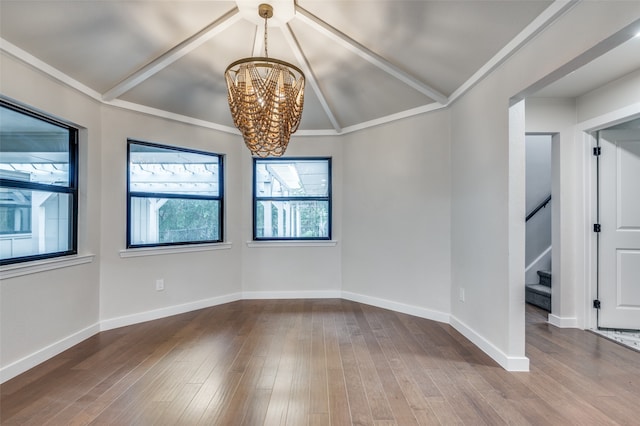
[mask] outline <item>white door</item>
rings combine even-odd
[[[599,239],[599,298],[601,305],[599,316],[599,326],[605,328],[630,329],[640,329],[640,128],[633,130],[605,130],[600,133],[601,154],[599,161],[599,213],[601,228]]]

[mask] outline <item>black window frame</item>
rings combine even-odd
[[[24,190],[50,192],[69,195],[69,211],[68,250],[54,252],[0,259],[0,265],[6,265],[73,255],[78,254],[78,138],[79,130],[69,124],[47,115],[16,104],[0,98],[0,107],[9,109],[13,111],[45,122],[67,130],[69,134],[68,143],[69,163],[68,184],[67,186],[16,180],[9,178],[0,178],[0,187]]]
[[[139,140],[137,139],[127,138],[127,169],[126,173],[127,212],[126,235],[126,249],[178,246],[219,243],[224,243],[224,155],[217,153]],[[218,163],[218,196],[212,196],[185,194],[157,193],[149,192],[138,192],[130,190],[130,166],[131,146],[132,144],[196,154],[217,157]],[[160,243],[136,244],[131,244],[131,219],[132,221],[131,201],[133,197],[138,198],[161,198],[184,199],[218,201],[218,220],[219,228],[218,239],[214,240],[207,240],[187,241]]]
[[[263,158],[253,157],[253,163],[252,196],[253,200],[252,207],[252,235],[253,241],[328,241],[332,239],[332,218],[333,214],[332,203],[332,157],[291,157]],[[326,237],[258,237],[257,232],[257,210],[258,202],[263,201],[328,201],[328,232]],[[327,161],[327,196],[323,197],[319,196],[300,196],[278,197],[258,197],[257,194],[256,180],[257,164],[268,162],[291,162],[294,161]]]

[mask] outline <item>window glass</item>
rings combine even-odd
[[[15,180],[65,186],[69,186],[69,163],[70,159],[69,150],[69,129],[39,119],[14,110],[3,107],[0,111],[0,125],[2,129],[2,160],[0,164],[0,176]]]
[[[254,159],[254,240],[295,239],[331,239],[331,187],[330,158],[315,159]]]
[[[216,200],[182,199],[177,198],[131,197],[131,215],[134,219],[131,224],[131,244],[136,245],[160,244],[192,242],[220,241],[221,237],[218,216],[220,209],[220,202]]]
[[[129,222],[128,247],[176,244],[214,242],[222,242],[222,158],[218,155],[134,141],[129,141]]]
[[[0,262],[4,264],[77,253],[77,207],[76,164],[77,130],[57,121],[0,100]]]
[[[264,160],[256,162],[256,186],[258,195],[266,197],[327,197],[329,193],[328,176],[329,162],[325,160]]]

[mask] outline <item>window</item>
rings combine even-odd
[[[223,170],[222,157],[216,154],[129,140],[128,145],[128,219],[127,248],[169,245],[222,242],[223,237],[222,226],[223,198]]]
[[[262,159],[254,158],[254,240],[331,240],[331,158],[314,158]]]
[[[77,253],[77,213],[78,209],[77,176],[77,130],[61,122],[4,101],[0,101],[0,265],[54,257]]]

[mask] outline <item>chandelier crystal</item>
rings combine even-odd
[[[253,57],[241,59],[230,64],[225,71],[225,77],[228,89],[228,100],[234,124],[241,132],[246,145],[254,156],[263,157],[273,156],[278,158],[284,154],[291,136],[298,128],[303,110],[305,77],[300,69],[284,61],[268,58],[267,35],[267,19],[273,16],[273,8],[269,5],[262,3],[259,7],[259,15],[265,19],[265,57]]]

